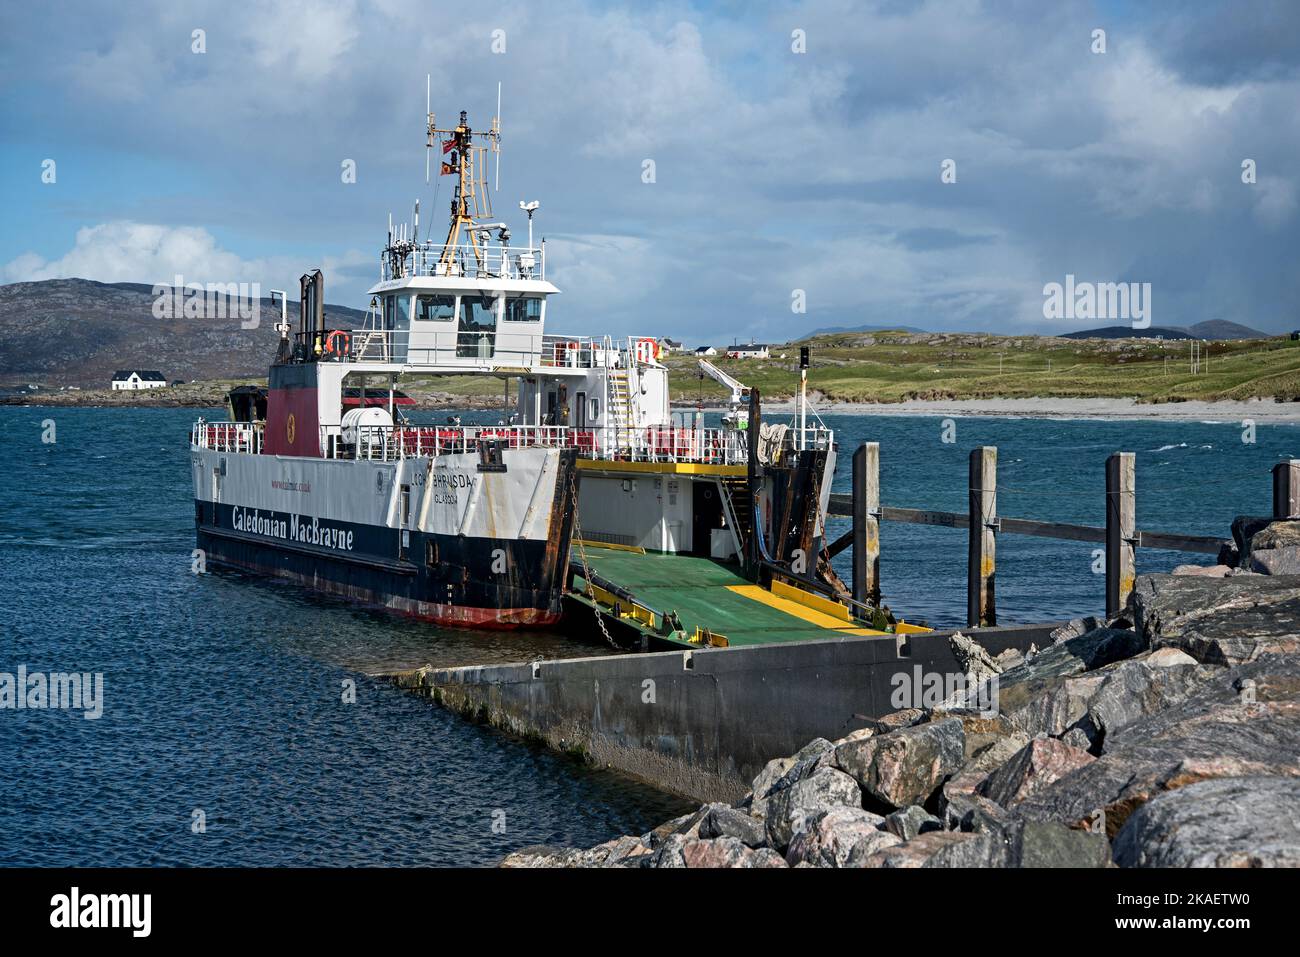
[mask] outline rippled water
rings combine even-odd
[[[491,864],[511,849],[538,841],[591,845],[621,833],[639,832],[685,809],[687,804],[619,775],[590,768],[454,716],[364,674],[401,667],[600,654],[604,649],[553,635],[443,630],[236,574],[192,575],[193,514],[186,445],[193,411],[0,408],[0,431],[8,439],[0,499],[0,670],[103,672],[105,714],[90,722],[76,712],[0,710],[0,864],[388,865]],[[1139,527],[1221,535],[1234,514],[1269,510],[1269,468],[1277,459],[1300,454],[1300,434],[1291,426],[1260,426],[1255,445],[1243,445],[1238,424],[959,419],[956,444],[942,443],[939,419],[832,416],[845,453],[836,490],[848,491],[848,452],[864,438],[882,443],[882,493],[885,504],[958,510],[965,508],[966,454],[974,444],[999,445],[1000,511],[1005,515],[1099,524],[1103,521],[1103,458],[1116,448],[1137,451]],[[998,602],[1003,621],[1026,621],[1098,611],[1103,580],[1091,571],[1093,545],[1003,535],[998,549]],[[964,618],[965,532],[887,523],[881,536],[885,597],[898,612],[954,625]],[[1152,570],[1203,558],[1142,550],[1138,568]],[[55,421],[57,443],[41,443],[45,419]],[[356,681],[356,704],[341,701],[348,679]],[[195,812],[203,812],[207,831],[192,833]]]
[[[192,575],[193,521],[186,435],[193,411],[0,408],[0,431],[9,439],[0,504],[0,670],[103,672],[105,713],[90,721],[73,711],[0,711],[0,864],[125,865],[491,865],[511,849],[535,842],[591,845],[622,833],[642,831],[686,809],[687,803],[617,774],[585,768],[572,760],[473,724],[363,674],[397,667],[600,654],[605,650],[555,635],[451,631],[305,594],[296,587],[233,574]],[[42,420],[55,421],[57,443],[41,444]],[[343,704],[344,680],[356,681],[356,704]],[[206,832],[191,832],[196,810],[205,816]]]

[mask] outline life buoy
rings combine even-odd
[[[326,353],[336,355],[342,357],[350,352],[350,334],[344,330],[334,330],[326,337],[325,348]],[[342,350],[336,346],[336,340],[342,339]]]
[[[642,338],[637,341],[637,348],[636,352],[638,360],[643,362],[654,361],[658,361],[660,353],[660,345],[657,340],[649,338]]]

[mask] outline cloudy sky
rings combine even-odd
[[[364,307],[390,211],[402,219],[419,196],[424,224],[445,225],[450,177],[437,195],[424,181],[425,74],[432,74],[433,108],[442,122],[467,109],[473,126],[488,126],[499,80],[504,88],[502,168],[496,208],[525,232],[518,200],[541,200],[536,228],[548,238],[548,270],[564,293],[554,304],[552,330],[669,335],[692,343],[787,339],[817,327],[881,324],[999,332],[1061,332],[1102,323],[1044,318],[1044,284],[1066,280],[1150,283],[1154,325],[1230,319],[1275,332],[1300,325],[1300,4],[1279,0],[1133,5],[1110,2],[809,2],[804,4],[507,2],[481,6],[420,1],[60,3],[8,4],[0,15],[0,176],[4,184],[0,282],[75,276],[107,281],[254,282],[289,289],[309,266],[325,269],[328,301]],[[356,183],[343,183],[343,161],[356,161]],[[803,290],[807,312],[791,310],[795,290]],[[1243,182],[1243,161],[1253,160],[1254,183]],[[645,160],[654,160],[654,183],[643,182]],[[201,28],[207,52],[192,51]]]

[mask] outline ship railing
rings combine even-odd
[[[829,449],[833,447],[834,431],[821,424],[810,424],[802,430],[796,426],[791,426],[788,433],[788,446],[793,449]]]
[[[420,323],[413,335],[410,330],[344,329],[296,334],[302,356],[321,362],[359,362],[392,363],[415,366],[480,366],[487,368],[503,365],[532,366],[540,362],[538,338],[527,330],[461,330],[449,323],[450,328],[434,330],[422,328],[433,323]]]
[[[191,428],[191,447],[233,453],[260,454],[262,450],[264,423],[238,423],[220,422],[214,423],[199,419]]]
[[[619,364],[618,352],[608,347],[606,342],[591,337],[556,335],[543,335],[540,362],[541,366],[561,368],[581,368],[614,367]]]
[[[321,450],[325,458],[387,461],[406,458],[479,452],[486,443],[499,443],[502,448],[539,447],[577,449],[580,458],[601,461],[742,465],[748,460],[746,433],[728,429],[697,429],[668,426],[641,427],[635,430],[521,425],[481,426],[359,426],[347,428],[325,426],[321,428]]]
[[[517,247],[485,244],[477,249],[469,242],[449,245],[427,242],[395,257],[390,249],[381,254],[381,274],[384,281],[414,276],[483,279],[545,279],[545,247]]]

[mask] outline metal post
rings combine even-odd
[[[853,574],[852,579],[853,597],[856,601],[878,606],[880,599],[880,559],[879,524],[880,506],[879,483],[879,443],[869,442],[861,445],[855,452],[853,458]]]
[[[1273,508],[1272,513],[1275,520],[1300,518],[1300,460],[1292,459],[1285,462],[1278,462],[1272,469],[1273,487]]]
[[[1130,452],[1117,452],[1108,457],[1106,464],[1106,608],[1108,617],[1115,617],[1122,612],[1133,589],[1135,574],[1136,525],[1135,520],[1135,455]]]
[[[968,627],[992,626],[996,624],[995,595],[995,552],[997,521],[996,494],[996,474],[997,448],[987,446],[972,450],[969,463],[969,539],[968,562]]]
[[[760,389],[751,388],[749,398],[747,433],[747,480],[750,514],[746,519],[738,519],[741,523],[741,530],[747,522],[751,526],[748,544],[748,569],[751,580],[758,581],[761,552],[758,542],[761,531],[759,527],[757,507],[762,480],[758,451],[761,428],[761,404]]]

